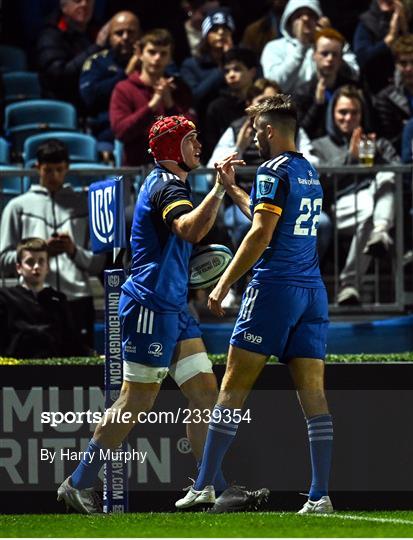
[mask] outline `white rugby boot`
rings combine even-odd
[[[214,486],[210,485],[205,487],[201,490],[198,491],[194,489],[192,484],[188,489],[187,494],[182,498],[175,502],[175,507],[179,510],[183,510],[194,506],[201,505],[213,505],[216,499]]]
[[[329,496],[322,496],[319,500],[315,501],[308,499],[301,510],[296,513],[301,514],[307,514],[311,513],[324,514],[329,514],[334,512],[334,510]]]
[[[57,491],[57,500],[65,502],[67,510],[72,509],[77,513],[88,514],[102,513],[102,507],[101,502],[94,488],[88,488],[81,490],[75,489],[70,483],[70,475],[60,486]]]

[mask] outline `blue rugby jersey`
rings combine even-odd
[[[270,243],[253,268],[253,278],[260,281],[275,280],[298,286],[311,287],[323,287],[318,261],[317,246],[317,228],[322,208],[322,200],[323,194],[317,171],[299,152],[285,152],[261,165],[258,169],[250,197],[251,214],[258,209],[264,209],[280,216],[279,220]]]
[[[191,211],[193,207],[189,184],[181,181],[178,176],[157,165],[145,180],[139,193],[134,212],[131,234],[132,262],[131,273],[122,288],[124,292],[149,309],[159,312],[179,312],[187,305],[189,262],[193,245],[173,234],[170,228],[174,219],[183,214]]]

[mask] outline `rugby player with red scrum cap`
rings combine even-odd
[[[187,177],[189,172],[199,166],[201,148],[194,123],[183,116],[171,116],[158,119],[150,129],[149,140],[150,151],[155,159],[155,167],[146,178],[139,193],[134,213],[131,235],[132,259],[130,275],[123,286],[120,300],[119,313],[122,326],[123,370],[123,385],[118,400],[112,405],[109,415],[98,424],[82,460],[72,474],[58,488],[58,500],[62,500],[75,511],[86,514],[101,512],[101,507],[94,490],[94,485],[104,461],[99,457],[106,453],[99,450],[116,449],[132,429],[140,412],[147,412],[152,408],[164,378],[170,374],[188,400],[188,409],[212,409],[217,398],[217,385],[197,321],[189,313],[187,303],[189,261],[193,246],[209,232],[215,220],[225,192],[218,180],[199,205],[194,209]],[[206,422],[187,424],[192,450],[199,467],[208,426]],[[215,489],[223,491],[228,487],[220,470],[215,480]],[[112,422],[110,418],[124,418],[123,413],[132,413],[131,421],[122,423]],[[235,159],[236,154],[231,154],[221,163],[236,165],[243,163]]]

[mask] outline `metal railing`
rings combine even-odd
[[[356,261],[356,282],[360,287],[364,282],[369,284],[371,297],[363,301],[356,311],[364,313],[369,312],[402,312],[406,304],[412,302],[410,293],[405,292],[405,254],[412,251],[413,217],[410,209],[413,208],[413,169],[411,165],[355,166],[325,167],[318,167],[321,179],[329,178],[333,183],[334,201],[332,209],[324,208],[335,223],[334,210],[341,179],[345,177],[353,176],[356,183],[366,176],[374,177],[377,172],[391,172],[395,174],[394,193],[395,206],[394,231],[394,255],[387,263],[386,275],[383,276],[382,263],[375,259],[373,265],[373,270],[363,277],[360,275],[359,260]],[[68,174],[70,178],[77,177],[81,179],[76,188],[86,191],[90,182],[102,178],[112,176],[123,176],[128,178],[137,189],[152,166],[137,167],[117,167],[77,169],[71,169]],[[340,284],[340,260],[342,253],[342,239],[337,227],[333,227],[333,248],[328,251],[333,254],[330,274],[323,274],[329,291],[330,308],[333,312],[338,310],[342,313],[354,312],[356,308],[338,306],[336,300]],[[0,210],[14,193],[5,194],[2,188],[4,178],[12,177],[21,179],[21,189],[15,191],[23,192],[27,183],[38,176],[37,170],[11,167],[0,167]],[[207,192],[215,174],[213,169],[200,168],[190,174],[189,180],[195,192],[201,195]],[[406,177],[410,186],[410,200],[405,206],[403,202],[403,181],[406,185]],[[256,172],[256,167],[246,167],[242,169],[243,178],[250,175],[252,181]],[[381,301],[383,287],[392,289],[392,296],[386,288],[386,299]],[[408,240],[409,244],[405,245],[404,234],[405,230],[410,231]]]

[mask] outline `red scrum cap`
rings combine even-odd
[[[150,150],[156,161],[170,160],[179,164],[183,164],[182,147],[182,143],[185,137],[191,133],[196,131],[196,127],[194,123],[183,116],[170,116],[163,117],[156,121],[152,126],[149,133],[149,144]]]

